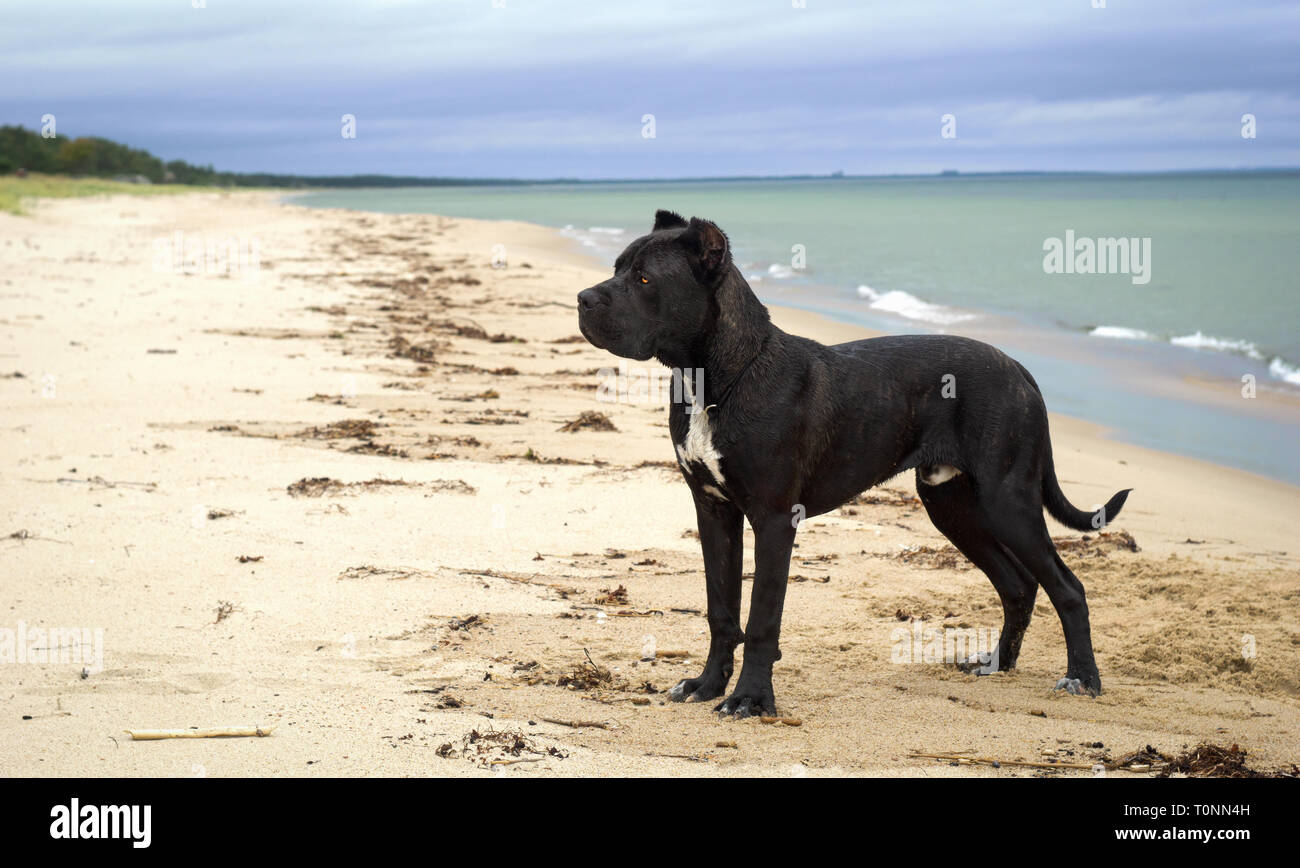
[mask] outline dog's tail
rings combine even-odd
[[[1067,500],[1058,483],[1051,455],[1049,450],[1042,482],[1042,491],[1045,507],[1050,514],[1065,526],[1079,531],[1102,530],[1117,517],[1132,489],[1120,490],[1103,506],[1091,514],[1076,508]]]

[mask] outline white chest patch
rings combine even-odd
[[[697,402],[689,379],[685,381],[686,394],[691,403],[692,411],[689,415],[689,426],[684,441],[675,448],[680,461],[684,464],[696,463],[704,465],[719,485],[726,485],[720,466],[721,455],[714,445],[710,418],[708,410]]]
[[[920,476],[922,482],[929,485],[940,485],[960,475],[962,471],[950,465],[933,465],[928,467],[924,468]]]

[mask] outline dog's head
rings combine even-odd
[[[643,361],[655,356],[667,364],[678,364],[704,341],[716,316],[713,293],[732,267],[730,249],[725,233],[711,222],[694,218],[688,221],[672,211],[657,211],[652,232],[632,242],[617,258],[613,277],[578,294],[579,328],[589,343],[622,357]]]

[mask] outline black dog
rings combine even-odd
[[[967,660],[964,669],[986,671],[1014,668],[1040,583],[1059,614],[1067,643],[1067,671],[1056,687],[1095,695],[1101,691],[1083,586],[1057,555],[1042,513],[1044,507],[1068,528],[1095,530],[1117,515],[1129,492],[1123,490],[1092,515],[1069,504],[1056,481],[1044,402],[1032,376],[1021,365],[990,345],[955,336],[895,336],[856,341],[831,347],[778,330],[732,261],[727,237],[714,223],[659,210],[651,233],[632,242],[617,259],[613,278],[578,294],[580,332],[594,345],[633,360],[657,359],[671,368],[681,397],[670,404],[669,427],[682,472],[693,493],[704,560],[711,643],[703,673],[672,688],[673,700],[706,701],[723,695],[732,676],[734,648],[744,643],[743,667],[735,689],[715,710],[738,716],[776,713],[772,679],[792,547],[800,519],[828,511],[904,470],[915,469],[918,493],[935,526],[991,580],[1001,598],[1005,618],[996,652]],[[740,631],[743,522],[747,517],[754,531],[756,569],[747,629]]]

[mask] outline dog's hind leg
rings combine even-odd
[[[999,595],[1003,607],[1004,621],[996,649],[979,652],[966,661],[956,661],[963,670],[985,674],[1015,668],[1024,635],[1032,615],[1038,583],[1017,560],[1004,550],[990,530],[986,528],[973,487],[968,477],[950,477],[940,485],[926,483],[919,469],[917,475],[917,491],[934,525],[973,563],[987,576]]]
[[[705,571],[710,647],[704,669],[698,677],[682,680],[668,691],[671,701],[701,701],[714,699],[724,694],[733,673],[735,647],[745,640],[739,625],[742,586],[743,518],[741,511],[730,502],[696,493],[696,511]]]
[[[1062,623],[1067,649],[1067,673],[1055,686],[1071,693],[1096,695],[1101,692],[1101,683],[1091,641],[1088,609],[1083,585],[1059,557],[1051,538],[1039,504],[1035,502],[1012,506],[982,501],[983,515],[999,541],[1038,581],[1047,593]]]

